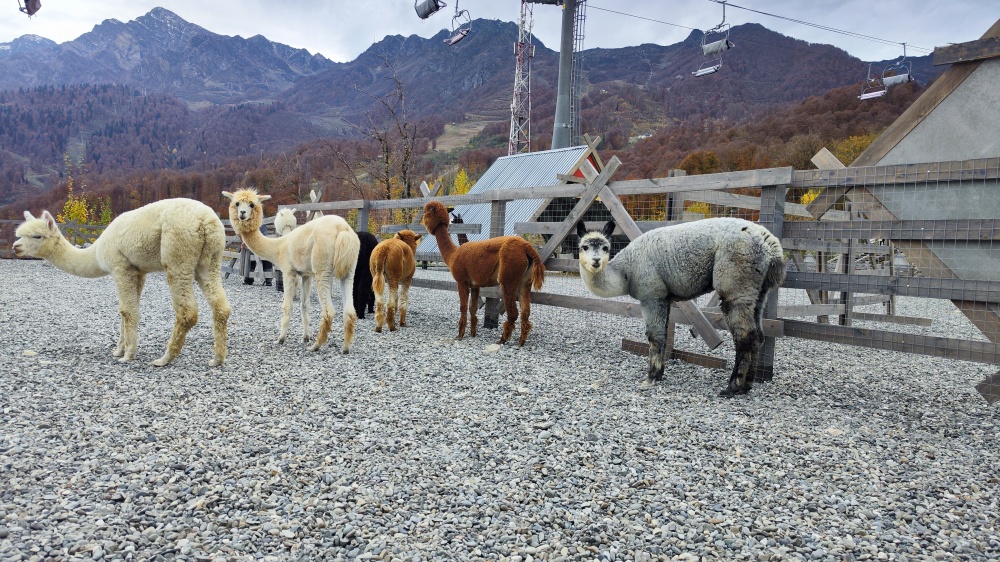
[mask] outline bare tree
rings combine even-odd
[[[367,195],[367,186],[371,185],[381,195],[387,199],[393,196],[393,181],[397,180],[402,188],[401,197],[410,198],[413,192],[413,177],[412,166],[414,155],[415,125],[409,122],[407,118],[403,84],[391,61],[384,54],[379,56],[381,64],[374,69],[377,73],[384,69],[388,71],[392,86],[389,91],[381,95],[362,89],[355,84],[355,90],[373,100],[372,107],[364,114],[366,125],[354,124],[354,129],[370,141],[374,154],[369,154],[361,147],[351,152],[342,144],[336,145],[329,143],[334,157],[346,170],[339,178],[363,196]]]

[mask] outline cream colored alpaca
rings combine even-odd
[[[283,236],[289,233],[297,227],[297,220],[295,216],[296,209],[292,208],[287,208],[278,210],[275,216],[274,226],[277,236]]]
[[[213,311],[214,356],[208,365],[220,366],[227,355],[227,324],[231,309],[221,282],[221,262],[225,241],[225,231],[220,219],[207,205],[191,199],[167,199],[122,214],[112,221],[93,245],[85,249],[78,249],[63,237],[53,216],[45,210],[38,219],[25,210],[26,222],[18,227],[13,248],[15,255],[38,257],[46,260],[67,273],[81,277],[94,278],[112,274],[117,292],[121,318],[119,339],[113,355],[124,362],[136,358],[140,297],[147,272],[165,271],[175,311],[175,324],[164,355],[151,364],[158,366],[168,365],[179,354],[188,333],[197,321],[198,309],[192,284],[197,282]]]
[[[311,351],[318,351],[328,338],[334,313],[332,298],[332,278],[339,279],[343,298],[344,339],[342,352],[347,354],[354,339],[355,324],[357,317],[352,300],[354,276],[360,248],[359,238],[345,220],[335,215],[325,216],[306,223],[280,238],[269,238],[258,232],[264,217],[262,202],[270,199],[269,195],[259,195],[255,189],[242,189],[234,193],[223,191],[223,195],[230,199],[229,214],[234,229],[248,247],[260,258],[272,262],[282,273],[285,287],[278,344],[285,341],[290,320],[292,301],[297,289],[300,275],[302,280],[301,315],[305,342],[311,341],[308,311],[310,289],[314,276],[322,313],[322,319],[315,341],[307,348]]]

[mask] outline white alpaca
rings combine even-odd
[[[278,236],[283,236],[289,233],[297,227],[297,220],[295,215],[296,209],[292,208],[279,209],[275,216],[274,224],[275,230]]]
[[[112,274],[117,291],[121,318],[119,339],[113,355],[124,362],[136,358],[140,297],[147,272],[165,271],[175,311],[175,324],[164,355],[151,364],[158,366],[168,365],[179,354],[189,331],[197,322],[198,310],[192,284],[197,282],[213,311],[214,333],[214,356],[208,365],[220,366],[227,355],[227,324],[231,309],[221,282],[221,263],[225,240],[225,232],[221,220],[207,205],[191,199],[167,199],[122,214],[113,220],[93,244],[85,249],[78,249],[63,237],[53,216],[46,210],[38,219],[25,211],[26,222],[18,227],[13,248],[15,255],[38,257],[46,260],[65,272],[81,277],[94,278]]]
[[[235,193],[221,192],[230,199],[229,214],[234,229],[248,247],[261,258],[271,262],[281,271],[286,287],[284,295],[278,344],[285,341],[290,320],[292,301],[297,290],[300,275],[302,279],[301,313],[304,334],[303,341],[310,342],[310,334],[308,310],[310,289],[314,276],[322,313],[322,320],[314,343],[307,348],[311,351],[318,351],[328,338],[334,313],[332,298],[332,278],[340,280],[343,302],[344,338],[342,353],[348,353],[354,338],[355,323],[357,318],[352,299],[354,277],[360,246],[359,238],[345,220],[335,215],[325,216],[306,223],[280,238],[267,238],[258,231],[264,217],[262,202],[271,198],[267,195],[260,195],[253,189],[241,189]]]
[[[785,277],[783,250],[778,239],[762,226],[741,219],[715,218],[654,229],[641,235],[609,261],[614,222],[607,223],[602,231],[588,232],[582,222],[578,223],[580,272],[582,279],[590,292],[601,297],[629,295],[639,300],[649,342],[649,367],[646,385],[662,379],[667,353],[665,341],[671,303],[690,299],[715,290],[721,300],[721,308],[735,343],[736,359],[728,386],[721,394],[725,396],[746,393],[751,388],[760,346],[764,339],[761,323],[764,304],[769,291],[780,286]]]

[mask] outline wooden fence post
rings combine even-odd
[[[357,225],[357,232],[368,232],[370,205],[369,201],[366,198],[358,212]]]
[[[780,240],[783,234],[784,213],[787,190],[787,185],[762,187],[759,223],[766,228]],[[758,367],[754,377],[756,381],[771,381],[774,374],[774,362],[776,342],[776,337],[766,335],[759,354]],[[779,294],[780,288],[771,292],[765,304],[763,316],[766,319],[777,319]]]
[[[489,237],[492,238],[505,235],[506,215],[506,209],[507,201],[503,200],[494,200],[491,205],[491,220]],[[499,317],[501,306],[501,299],[497,298],[487,298],[485,308],[484,329],[496,329],[499,325]],[[478,303],[471,303],[470,306],[478,306]],[[474,313],[477,311],[470,311]]]

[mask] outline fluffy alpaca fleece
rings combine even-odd
[[[577,226],[581,278],[590,292],[601,297],[629,295],[640,302],[649,342],[649,367],[646,385],[662,379],[667,353],[665,340],[671,302],[691,299],[714,290],[721,300],[721,307],[736,346],[736,360],[727,388],[721,392],[725,396],[745,393],[750,390],[757,363],[759,348],[764,339],[761,323],[763,308],[769,291],[780,286],[786,276],[781,242],[764,227],[741,219],[715,218],[654,229],[639,236],[610,261],[610,240],[616,224],[609,221],[601,231],[587,231],[581,221]]]
[[[360,247],[355,273],[353,296],[353,303],[359,319],[364,319],[366,311],[371,313],[375,312],[376,297],[372,285],[373,279],[370,271],[369,264],[372,253],[379,242],[375,236],[368,232],[358,232]]]
[[[301,276],[302,280],[301,313],[305,343],[311,340],[308,313],[310,288],[314,277],[322,312],[322,320],[315,340],[307,349],[317,352],[328,339],[334,313],[332,298],[332,279],[340,280],[343,303],[344,337],[342,353],[348,353],[354,338],[356,315],[352,299],[354,276],[360,244],[358,236],[343,219],[335,215],[325,216],[306,223],[281,238],[267,238],[258,231],[263,219],[263,202],[271,198],[267,195],[259,195],[255,189],[241,189],[235,193],[223,192],[224,196],[230,199],[229,216],[235,230],[251,250],[261,258],[272,262],[282,273],[286,287],[284,294],[278,344],[286,340],[293,299]]]
[[[408,307],[408,293],[415,271],[415,252],[422,236],[408,229],[396,234],[394,238],[380,242],[375,248],[370,257],[370,275],[373,280],[372,287],[375,297],[375,332],[381,332],[383,324],[387,321],[390,331],[396,331],[395,315],[398,297],[399,326],[405,327]],[[387,284],[389,289],[387,314],[384,293]]]
[[[175,325],[163,356],[152,362],[156,366],[166,366],[178,356],[190,329],[197,323],[198,309],[192,283],[197,283],[213,311],[214,354],[209,366],[221,366],[227,354],[227,324],[231,309],[221,282],[221,262],[225,241],[225,231],[220,219],[207,205],[191,199],[169,199],[152,203],[120,215],[109,224],[99,238],[88,248],[78,249],[63,237],[53,216],[45,210],[38,219],[25,210],[26,222],[18,227],[13,248],[15,255],[43,258],[70,275],[91,278],[112,274],[118,296],[121,320],[119,338],[113,354],[122,361],[131,361],[136,357],[138,335],[139,301],[147,272],[165,271],[175,313]]]
[[[476,337],[478,323],[477,310],[480,288],[500,285],[507,318],[503,325],[500,343],[508,342],[518,315],[517,302],[520,301],[522,314],[521,318],[519,346],[523,346],[531,329],[530,317],[530,292],[533,285],[536,290],[541,289],[544,279],[545,268],[538,253],[532,245],[522,238],[514,236],[503,236],[456,246],[448,233],[449,215],[444,205],[435,200],[425,205],[422,223],[429,233],[434,236],[442,255],[456,282],[460,300],[460,314],[458,339],[463,338],[472,297],[471,337]]]
[[[292,208],[287,208],[278,210],[275,216],[274,226],[276,234],[279,236],[283,236],[289,233],[297,227],[297,220],[295,215],[296,209]]]

